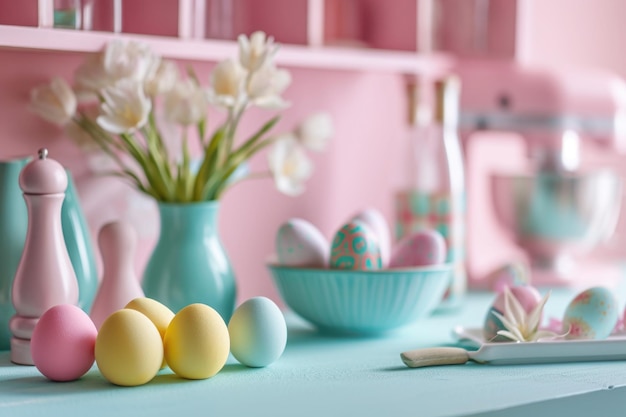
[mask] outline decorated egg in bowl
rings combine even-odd
[[[334,237],[332,244],[330,263],[330,267],[336,269],[359,270],[376,270],[382,268],[382,261],[380,249],[376,236],[366,224],[358,220],[354,220],[341,227]]]
[[[297,218],[293,218],[282,224],[279,229],[276,236],[275,245],[278,262],[283,265],[287,265],[297,267],[307,267],[322,268],[326,267],[328,263],[329,243],[320,231],[312,224],[305,220]]]

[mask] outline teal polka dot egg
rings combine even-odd
[[[330,267],[337,269],[360,270],[377,270],[382,268],[382,261],[380,247],[375,234],[365,223],[357,220],[353,220],[341,227],[334,237],[332,244],[330,263]]]
[[[289,220],[281,225],[277,233],[275,243],[276,254],[278,259],[279,264],[288,266],[297,267],[324,268],[328,263],[329,244],[327,240],[319,230],[314,225],[307,221],[302,219],[295,218]]]
[[[616,299],[609,289],[602,287],[592,287],[580,293],[569,303],[564,314],[563,323],[563,332],[567,334],[567,339],[604,339],[609,336],[617,324],[619,313]]]

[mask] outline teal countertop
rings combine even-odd
[[[228,416],[264,415],[273,416],[459,416],[482,415],[504,416],[557,415],[577,416],[622,414],[626,406],[626,362],[605,362],[512,366],[496,366],[472,364],[409,370],[400,360],[399,353],[410,349],[454,344],[451,329],[456,325],[474,327],[481,324],[494,295],[488,294],[472,294],[460,309],[451,313],[433,315],[386,337],[377,339],[333,338],[321,335],[299,318],[288,313],[289,339],[287,349],[281,359],[267,368],[251,369],[239,365],[232,358],[218,375],[208,380],[190,381],[178,378],[166,369],[147,385],[130,388],[117,387],[104,380],[95,367],[79,381],[65,383],[48,382],[35,368],[10,364],[8,352],[0,352],[0,417],[43,416],[173,416],[199,415]],[[572,293],[554,294],[545,311],[548,316],[560,317]]]

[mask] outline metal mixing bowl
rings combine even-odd
[[[553,267],[561,255],[579,250],[589,250],[610,237],[614,230],[619,216],[621,202],[622,182],[618,176],[609,170],[581,173],[537,173],[533,175],[493,175],[491,179],[492,194],[496,215],[500,223],[510,232],[517,243],[529,253],[533,266]]]

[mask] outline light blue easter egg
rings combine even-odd
[[[569,303],[564,314],[563,323],[563,332],[569,332],[566,338],[573,339],[604,339],[610,335],[614,328],[618,320],[619,313],[616,299],[609,289],[602,287],[592,287],[580,293]]]
[[[285,348],[287,340],[287,327],[283,314],[275,303],[266,297],[255,297],[244,302],[236,309],[228,325],[228,329],[230,337],[230,347],[232,355],[241,363],[250,367],[265,367],[276,361],[282,354]]]

